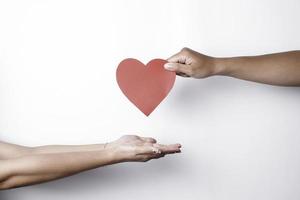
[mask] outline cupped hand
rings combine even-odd
[[[164,65],[165,69],[171,71],[175,71],[177,75],[185,77],[202,78],[208,77],[213,75],[217,73],[217,67],[216,69],[215,59],[212,57],[199,53],[188,48],[183,48],[182,50],[168,59],[166,60],[169,62]]]
[[[180,153],[181,151],[180,152],[181,145],[179,144],[174,144],[168,145],[158,144],[156,140],[154,138],[146,137],[141,137],[134,135],[126,135],[113,142],[107,144],[106,148],[110,148],[114,150],[116,156],[119,162],[133,161],[137,161],[144,162],[153,159],[155,159],[163,157],[167,154]]]

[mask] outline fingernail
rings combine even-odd
[[[173,64],[171,63],[166,63],[164,66],[165,69],[169,70],[173,70],[174,68]]]

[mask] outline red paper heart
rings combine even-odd
[[[155,59],[150,61],[146,66],[142,63],[135,59],[129,58],[122,61],[119,65],[116,73],[118,85],[127,98],[138,108],[147,116],[155,109],[168,94],[173,86],[175,81],[176,76],[175,72],[171,72],[164,69],[164,65],[167,61],[160,59]]]

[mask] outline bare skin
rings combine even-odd
[[[84,171],[107,165],[124,162],[142,162],[163,157],[167,154],[180,153],[181,144],[166,145],[158,144],[155,139],[151,138],[141,137],[133,135],[126,135],[115,141],[104,144],[80,145],[55,145],[35,147],[27,147],[1,142],[0,143],[0,190],[19,187],[29,185],[50,181],[68,176]]]
[[[300,86],[300,51],[292,51],[272,54],[256,56],[233,57],[229,58],[220,58],[212,57],[199,53],[188,48],[183,48],[180,52],[169,58],[167,64],[165,64],[165,69],[176,72],[179,75],[184,77],[203,78],[209,77],[215,75],[223,75],[246,80],[273,85],[286,86]]]

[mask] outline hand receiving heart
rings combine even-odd
[[[168,94],[172,88],[174,84],[176,76],[175,72],[166,71],[163,66],[167,61],[160,59],[155,59],[150,61],[146,66],[142,63],[135,59],[129,58],[122,61],[118,66],[116,75],[118,84],[120,88],[127,98],[138,108],[147,116],[155,109]]]

